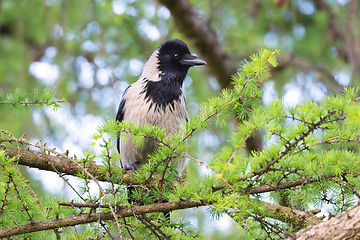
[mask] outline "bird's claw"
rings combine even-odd
[[[136,163],[132,163],[130,166],[131,170],[134,172],[138,170],[139,170],[139,169]]]

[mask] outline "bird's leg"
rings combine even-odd
[[[137,165],[136,162],[132,163],[130,166],[131,170],[133,170],[133,172],[138,171],[136,170],[140,170],[139,169]]]
[[[135,187],[128,187],[128,196],[131,204],[135,204],[134,203],[131,199],[134,191],[135,191]],[[132,163],[129,168],[128,166],[127,169],[127,170],[131,170],[135,173],[138,169],[139,170],[138,166],[136,162]],[[142,197],[138,200],[137,204],[140,205],[144,205],[142,198]]]

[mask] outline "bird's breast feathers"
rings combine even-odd
[[[126,101],[123,108],[123,121],[132,121],[140,123],[149,123],[166,129],[168,133],[173,133],[179,130],[183,120],[187,119],[188,115],[187,116],[186,106],[181,87],[175,88],[171,86],[168,86],[161,81],[153,81],[144,77],[131,85],[122,98]]]

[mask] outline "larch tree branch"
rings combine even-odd
[[[0,238],[4,238],[27,233],[42,231],[64,227],[74,226],[76,225],[90,223],[99,221],[110,220],[114,219],[113,214],[109,211],[105,212],[88,214],[90,213],[79,214],[72,217],[62,219],[45,221],[41,222],[31,223],[21,226],[5,228],[0,230]],[[155,204],[140,206],[133,206],[120,209],[115,214],[120,218],[131,217],[136,215],[140,215],[148,213],[168,211],[203,206],[206,204],[200,201],[195,201],[185,200],[176,202],[160,203]]]
[[[75,176],[83,171],[77,167],[65,157],[46,154],[44,152],[21,148],[0,146],[0,150],[4,150],[7,156],[17,158],[17,163],[23,165],[49,171],[71,175]],[[94,222],[99,220],[99,213],[93,216],[88,214],[84,215],[77,215],[71,218],[28,224],[23,226],[7,228],[0,231],[0,237],[12,236],[7,234],[18,234],[53,229],[66,226],[72,226],[85,223]],[[298,226],[309,226],[322,220],[310,213],[255,200],[257,203],[261,203],[268,210],[264,213],[266,217],[272,218]],[[175,210],[209,205],[210,203],[186,200],[176,202],[155,204],[146,206],[141,206],[144,208],[137,208],[136,206],[128,207],[118,207],[120,212],[116,212],[119,217],[126,217],[153,212],[158,212]],[[305,178],[289,182],[274,184],[270,184],[266,186],[247,188],[240,190],[246,194],[257,194],[306,184],[311,182],[309,178]],[[91,163],[87,169],[98,181],[109,181],[102,172],[102,166]],[[132,179],[131,170],[127,173],[121,176],[124,184],[137,184]],[[61,205],[77,207],[87,207],[94,208],[96,205],[83,205],[75,203],[58,203]],[[101,213],[101,220],[106,220],[113,219],[114,215],[106,213]],[[227,187],[224,184],[209,190],[215,192]],[[101,208],[109,208],[106,205],[102,205]],[[155,185],[157,184],[149,183]]]
[[[0,238],[4,238],[27,233],[42,231],[72,226],[89,223],[114,219],[114,215],[109,211],[96,213],[88,213],[78,214],[68,218],[31,223],[25,225],[0,229]],[[174,202],[160,203],[153,204],[142,206],[118,207],[116,213],[117,217],[121,218],[132,217],[136,215],[141,215],[149,213],[169,211],[205,206],[209,205],[209,202],[199,201],[192,201],[189,199]],[[279,206],[268,203],[262,203],[269,210],[265,213],[265,217],[273,218],[297,226],[308,226],[321,222],[321,218],[316,217],[311,213],[293,209],[288,207]],[[59,202],[59,205],[77,207],[87,207],[83,204]],[[262,202],[253,199],[252,202]],[[94,209],[94,206],[90,207]]]
[[[9,147],[0,145],[0,150],[4,150],[10,158],[17,157],[17,163],[21,165],[58,173],[75,176],[81,173],[81,169],[76,166],[66,158],[60,156],[56,156],[45,154],[42,152],[23,148]],[[277,184],[269,183],[268,185],[257,187],[249,187],[239,190],[248,194],[259,194],[283,189],[287,189],[298,186],[307,184],[314,181],[309,178],[300,178],[300,179],[288,182],[281,182]],[[97,180],[106,182],[109,181],[102,169],[105,166],[100,166],[93,162],[88,165],[87,169]],[[132,178],[132,171],[130,170],[120,176],[121,182],[123,184],[132,185],[140,184],[133,179]],[[226,184],[222,184],[213,188],[212,191],[217,191],[226,188]],[[150,182],[148,186],[157,186],[157,183]],[[119,184],[120,182],[114,182]]]

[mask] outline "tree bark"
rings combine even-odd
[[[28,149],[12,147],[0,146],[0,150],[4,150],[10,158],[17,157],[17,163],[21,165],[35,168],[42,170],[50,171],[75,176],[83,171],[67,158],[45,154],[42,152]],[[282,182],[275,184],[270,182],[268,185],[257,187],[248,187],[239,190],[247,194],[257,194],[269,192],[283,189],[287,189],[301,185],[305,185],[314,181],[309,178],[300,178],[300,179],[288,182]],[[99,181],[109,181],[109,180],[101,169],[103,166],[98,165],[93,162],[91,162],[87,168],[88,172],[92,175]],[[114,182],[115,184],[136,185],[141,184],[132,180],[132,171],[130,170],[121,175],[121,182]],[[225,184],[216,186],[212,190],[213,192],[226,188]],[[147,186],[157,186],[157,182],[150,182]]]
[[[42,222],[30,223],[25,225],[0,229],[0,238],[10,237],[16,235],[53,229],[72,226],[94,222],[114,219],[114,215],[109,211],[105,212],[95,213],[91,214],[87,213],[75,215],[72,217],[61,219],[44,221]],[[126,207],[122,206],[118,207],[116,214],[118,218],[132,217],[136,215],[140,215],[148,213],[170,211],[197,207],[209,205],[209,203],[202,201],[192,201],[189,199],[173,202],[150,204],[152,205]],[[310,213],[304,212],[302,211],[267,203],[252,199],[252,203],[260,203],[267,207],[269,211],[264,216],[280,220],[296,226],[307,226],[311,224],[319,223],[321,220]],[[90,204],[83,204],[59,202],[59,205],[66,206],[85,207]],[[96,207],[91,205],[91,208]]]
[[[45,221],[41,222],[31,223],[21,226],[5,228],[0,230],[0,238],[4,238],[27,233],[42,231],[46,230],[72,226],[94,222],[114,219],[113,214],[109,211],[107,212],[96,213],[88,214],[90,213],[79,214],[72,217],[62,219]],[[181,201],[165,203],[160,203],[142,206],[135,206],[119,209],[116,213],[117,217],[121,218],[130,217],[136,215],[140,215],[148,213],[168,211],[180,209],[196,207],[204,205],[204,203],[200,201],[196,201],[184,200],[186,201]]]
[[[358,207],[353,208],[341,213],[335,217],[334,217],[327,221],[320,223],[320,224],[303,229],[296,233],[295,239],[300,240],[315,240],[324,239],[341,240],[345,239],[349,240],[354,239],[360,239],[360,205],[356,206]]]
[[[50,155],[43,152],[22,148],[0,146],[0,150],[4,150],[10,158],[17,157],[17,162],[18,164],[43,170],[61,173],[66,173],[64,174],[75,176],[83,171],[72,162],[68,159],[64,157]],[[105,174],[102,173],[105,171],[101,171],[102,166],[97,165],[93,162],[89,162],[87,165],[87,169],[97,180],[102,181],[106,181],[108,180]],[[131,171],[126,172],[128,173],[123,174],[121,179],[123,184],[127,184],[131,183]]]

